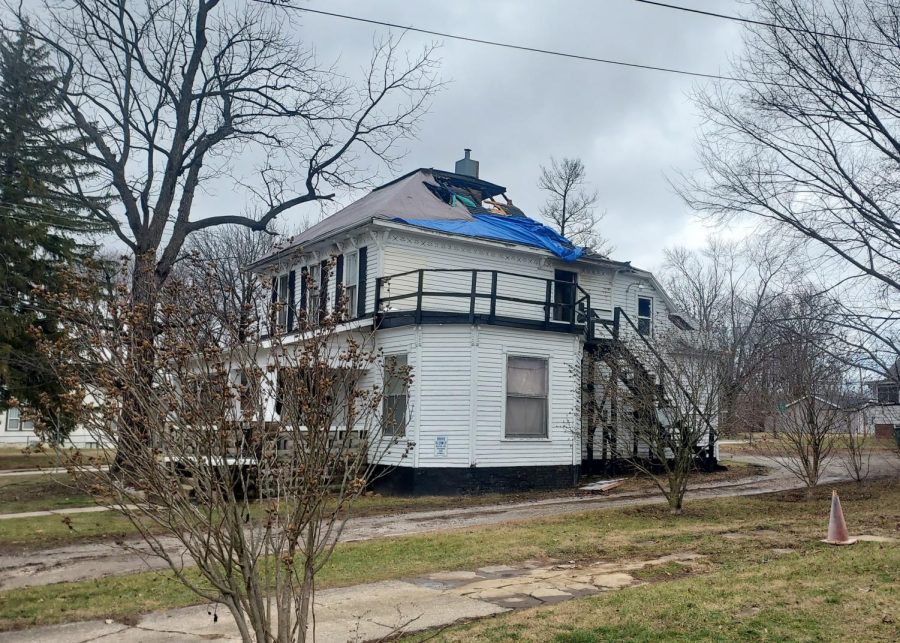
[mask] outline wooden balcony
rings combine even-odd
[[[590,295],[576,283],[494,270],[464,269],[420,269],[377,278],[375,294],[375,328],[384,328],[425,324],[483,324],[593,336]]]

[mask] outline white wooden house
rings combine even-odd
[[[0,410],[0,447],[19,448],[33,446],[42,442],[41,438],[35,432],[34,422],[23,415],[20,409],[16,408]],[[83,426],[76,426],[64,440],[63,445],[67,447],[86,448],[98,448],[97,437]]]
[[[295,237],[290,245],[249,267],[273,278],[273,298],[286,303],[286,309],[330,309],[340,291],[351,300],[347,329],[363,327],[374,331],[377,344],[389,358],[403,361],[411,367],[412,385],[388,392],[401,401],[408,420],[403,439],[416,443],[409,458],[402,459],[400,446],[382,462],[396,468],[388,479],[398,488],[415,493],[457,492],[570,486],[577,481],[586,451],[581,408],[585,389],[580,367],[586,351],[601,354],[613,343],[651,345],[654,337],[672,328],[691,329],[651,273],[622,262],[582,251],[544,226],[528,218],[505,197],[505,187],[480,179],[468,152],[453,172],[421,168],[382,186]],[[609,467],[632,445],[604,431],[603,444],[593,447]],[[635,358],[620,367],[623,381],[637,369],[652,379],[658,364],[640,365]],[[294,315],[286,310],[279,321],[291,333]],[[333,275],[321,268],[335,258]],[[322,286],[308,289],[308,281]]]

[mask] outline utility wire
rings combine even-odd
[[[392,28],[450,39],[547,55],[624,67],[663,72],[699,78],[776,86],[783,86],[777,83],[763,80],[745,79],[717,74],[698,72],[596,57],[503,42],[483,39],[427,29],[379,20],[298,6],[281,4],[281,8]],[[253,0],[266,4],[271,4],[270,0]]]
[[[738,16],[720,13],[653,0],[633,0],[636,2],[652,6],[723,19],[760,26],[823,37],[838,39],[885,47],[893,47],[898,46],[890,43],[877,41],[834,33],[815,31],[798,27],[794,27]]]

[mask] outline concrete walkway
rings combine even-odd
[[[393,634],[419,631],[516,609],[554,603],[640,584],[632,573],[643,568],[675,562],[694,567],[701,556],[687,553],[645,561],[603,562],[588,565],[523,563],[515,566],[496,565],[471,571],[441,572],[407,580],[379,582],[317,592],[315,641],[322,643],[380,640]],[[85,643],[102,639],[124,643],[156,643],[178,641],[240,641],[231,614],[219,606],[217,620],[212,615],[213,609],[205,605],[149,614],[132,626],[104,620],[45,627],[3,634],[2,640],[7,643],[36,643],[46,641],[58,643]]]
[[[52,516],[89,513],[103,512],[112,510],[109,507],[93,505],[95,506],[62,508],[54,510],[47,510],[0,514],[0,520],[18,519],[25,518],[34,518]]]
[[[0,471],[0,478],[7,477],[25,476],[46,475],[55,475],[67,473],[67,469],[63,467],[42,467],[44,468],[21,469],[14,470]],[[91,470],[102,471],[106,471],[110,468],[106,465]]]
[[[556,516],[592,510],[657,503],[663,501],[659,491],[648,491],[614,494],[608,496],[566,497],[528,502],[358,518],[351,518],[347,523],[340,539],[346,542],[415,534]],[[0,554],[0,589],[5,590],[60,582],[93,579],[114,575],[166,568],[168,564],[152,554],[144,541],[129,540],[121,542],[84,543],[31,551]],[[707,483],[691,486],[688,496],[688,502],[706,498],[752,495],[799,488],[798,481],[780,467],[773,467],[766,474],[726,483]],[[898,475],[898,459],[890,453],[872,458],[871,476]],[[821,484],[850,479],[840,463],[831,461]],[[159,537],[159,543],[177,559],[182,557],[183,547],[176,538]],[[730,459],[772,467],[773,459],[756,456],[740,455]]]

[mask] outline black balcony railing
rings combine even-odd
[[[419,269],[377,278],[375,292],[376,325],[382,327],[429,323],[458,323],[503,325],[592,335],[593,322],[589,294],[576,283],[495,270],[465,269]]]

